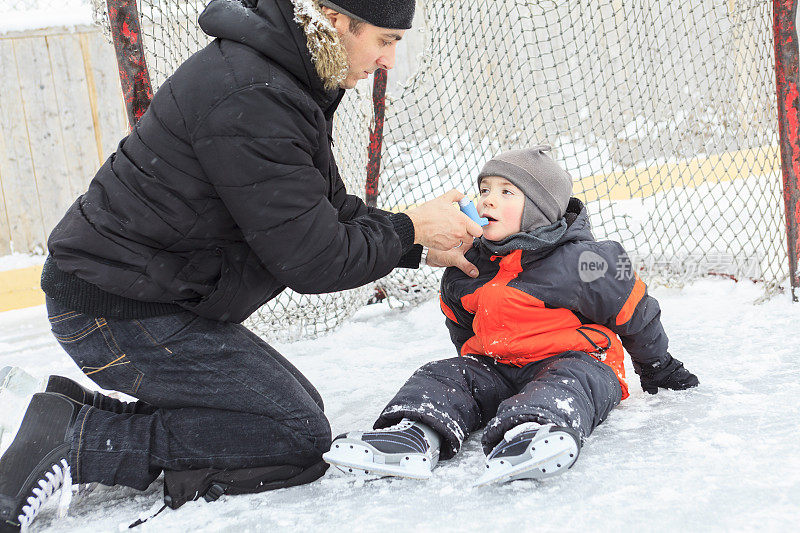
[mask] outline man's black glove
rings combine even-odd
[[[663,388],[675,390],[682,390],[697,386],[699,382],[698,378],[693,374],[684,368],[683,363],[673,357],[667,352],[667,361],[650,365],[642,365],[636,362],[633,362],[634,369],[639,376],[642,388],[646,392],[652,394],[656,394],[659,388]]]

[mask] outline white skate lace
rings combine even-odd
[[[71,493],[71,477],[70,468],[66,460],[62,459],[60,463],[54,464],[51,471],[45,472],[44,478],[38,480],[38,486],[32,487],[32,495],[27,498],[27,504],[22,507],[21,513],[18,517],[19,522],[22,527],[27,527],[32,522],[36,515],[49,497],[58,489],[63,486]],[[59,509],[61,510],[65,502],[68,507],[70,499],[62,494],[62,499]]]
[[[414,421],[406,418],[403,418],[401,421],[394,425],[389,427],[373,430],[370,432],[382,432],[399,431],[407,429],[411,427],[414,423]]]
[[[517,436],[527,431],[536,431],[545,426],[536,422],[527,422],[518,425],[512,428],[505,432],[504,437],[505,442],[509,442]]]
[[[391,437],[393,440],[382,440],[382,442],[397,442],[398,439],[407,445],[412,444],[416,452],[430,455],[434,453],[438,454],[438,447],[433,445],[423,429],[418,428],[419,435],[410,436],[403,433],[407,430],[420,423],[407,418],[403,418],[399,422],[392,426],[363,433],[362,438],[368,437],[373,444],[381,439],[376,440],[379,434],[396,432],[400,433]],[[422,439],[422,444],[417,441],[418,437]]]

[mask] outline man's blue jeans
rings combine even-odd
[[[163,470],[189,470],[211,468],[230,470],[263,466],[290,465],[305,468],[320,461],[331,442],[330,426],[323,412],[322,398],[308,380],[272,347],[242,325],[212,321],[187,312],[142,319],[118,319],[88,316],[65,308],[48,298],[47,307],[53,334],[83,372],[103,389],[120,391],[140,400],[131,404],[98,395],[94,405],[83,407],[76,421],[69,461],[76,483],[98,482],[107,485],[123,485],[144,490]]]

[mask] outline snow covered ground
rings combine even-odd
[[[21,253],[13,253],[8,255],[0,256],[0,272],[8,270],[20,269],[35,266],[42,266],[45,260],[45,255],[40,255]]]
[[[0,34],[11,32],[17,32],[55,27],[67,27],[81,25],[89,25],[93,23],[91,2],[87,0],[62,0],[57,2],[50,0],[0,0]]]
[[[714,279],[701,281],[682,289],[656,288],[673,353],[700,377],[701,386],[695,390],[644,395],[630,367],[632,394],[589,439],[573,469],[558,478],[477,489],[470,488],[483,466],[478,437],[471,437],[459,457],[440,465],[429,482],[385,479],[358,483],[332,471],[311,485],[251,496],[225,497],[217,503],[192,502],[176,511],[166,511],[141,527],[142,531],[346,531],[518,531],[522,530],[641,531],[786,531],[794,528],[800,518],[800,400],[800,307],[783,294],[757,306],[751,303],[763,293],[758,285]],[[454,355],[436,302],[429,302],[413,309],[399,310],[380,305],[365,307],[345,326],[324,338],[276,346],[319,386],[335,433],[366,427],[414,369],[428,360]],[[76,496],[68,518],[58,519],[52,501],[32,526],[32,531],[116,531],[120,525],[126,526],[160,500],[162,485],[158,480],[144,493],[124,488],[100,488]],[[39,378],[59,372],[89,384],[50,336],[43,307],[0,314],[0,366],[17,365]],[[7,397],[0,408],[0,418],[12,424],[19,419],[26,400],[9,401]]]

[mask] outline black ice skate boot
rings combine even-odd
[[[86,388],[74,381],[66,377],[58,375],[51,375],[48,380],[45,392],[52,392],[64,395],[78,403],[84,404],[93,405],[96,393]]]
[[[355,431],[338,436],[333,442],[330,450],[323,455],[323,459],[343,472],[348,474],[374,476],[390,476],[420,479],[427,479],[431,477],[431,471],[438,461],[440,446],[440,436],[431,428],[424,424],[404,418],[400,423],[387,428],[364,432]]]
[[[156,411],[156,407],[141,401],[132,402],[126,401],[103,394],[98,391],[93,391],[82,386],[76,382],[66,377],[55,375],[50,375],[45,392],[51,392],[63,395],[79,403],[90,405],[99,409],[120,414],[151,414]]]
[[[82,404],[59,394],[47,393],[37,393],[32,398],[15,439],[0,459],[0,532],[16,532],[31,523],[45,501],[63,485],[66,490],[71,490],[71,476],[68,458],[72,429]]]
[[[571,467],[577,459],[581,446],[579,434],[573,429],[549,424],[543,425],[533,422],[529,422],[518,425],[506,432],[503,438],[486,457],[486,469],[482,476],[475,482],[474,487],[496,482],[503,482],[521,479],[541,479],[559,474]]]

